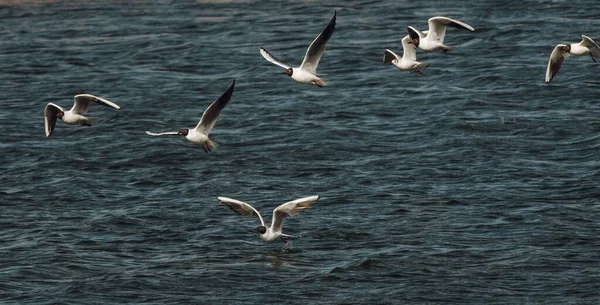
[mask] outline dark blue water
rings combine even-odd
[[[321,1],[0,1],[0,140],[0,304],[579,304],[600,303],[600,100],[600,66],[587,57],[569,57],[551,85],[543,82],[548,57],[556,44],[579,42],[582,33],[600,41],[600,14],[594,1]],[[428,17],[439,15],[460,19],[476,28],[474,33],[449,28],[445,42],[457,49],[447,54],[418,52],[418,59],[432,63],[422,76],[381,64],[385,48],[400,52],[407,25],[425,29]],[[239,216],[217,202],[216,196],[229,196],[254,204],[268,220],[277,204],[311,194],[322,198],[304,214],[286,220],[284,232],[295,236],[291,251],[280,244],[265,244],[252,232],[259,220]],[[286,63],[298,66],[310,41],[323,29],[335,9],[338,23],[318,70],[329,83],[324,89],[295,83],[259,55],[262,46]],[[90,106],[90,116],[100,118],[95,127],[67,126],[59,122],[51,138],[44,137],[43,107],[50,101],[69,108],[76,93],[97,94],[121,105],[121,110]],[[237,88],[210,135],[221,147],[210,154],[179,137],[148,137],[143,131],[168,131],[195,126],[205,108],[235,79]],[[517,124],[501,124],[503,118]]]

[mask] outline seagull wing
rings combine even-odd
[[[412,39],[414,44],[418,46],[420,42],[421,36],[427,34],[424,32],[429,32],[427,31],[421,32],[415,28],[411,26],[408,26],[407,29],[409,38]]]
[[[445,17],[433,17],[428,20],[429,30],[428,36],[433,40],[437,40],[441,43],[443,43],[447,26],[465,30],[474,31],[474,28],[467,24],[463,22]]]
[[[160,136],[173,135],[175,136],[179,134],[179,132],[175,131],[162,132],[158,133],[146,130],[146,134],[150,136]]]
[[[286,217],[290,216],[294,216],[299,214],[308,208],[318,200],[320,196],[311,196],[294,200],[283,204],[277,207],[273,212],[273,217],[271,226],[271,230],[275,232],[281,232],[282,228],[283,221]]]
[[[582,40],[579,44],[582,46],[589,48],[594,48],[600,49],[600,47],[589,37],[585,35],[582,35]]]
[[[111,107],[117,109],[121,108],[116,104],[103,98],[88,94],[79,94],[74,97],[75,102],[71,110],[73,113],[82,114],[86,113],[91,102],[104,106]]]
[[[416,47],[413,43],[408,43],[412,40],[409,34],[402,39],[403,53],[403,58],[407,58],[411,60],[416,61]]]
[[[240,215],[247,216],[257,216],[260,220],[262,226],[265,226],[263,219],[258,211],[250,205],[244,202],[234,199],[226,197],[216,197],[222,204],[227,206],[235,212]]]
[[[569,46],[562,44],[558,44],[554,49],[550,56],[548,63],[545,79],[546,84],[547,83],[551,82],[554,77],[560,69],[565,59],[571,55],[569,52]]]
[[[45,122],[45,132],[47,137],[49,137],[52,133],[55,127],[55,126],[57,119],[57,114],[59,111],[63,111],[64,113],[64,109],[60,106],[53,103],[48,103],[45,108],[44,112]]]
[[[383,60],[384,64],[391,64],[394,59],[395,59],[398,61],[400,61],[401,57],[400,57],[395,53],[392,51],[388,49],[386,49],[384,53],[384,55]]]
[[[145,131],[146,134],[153,136],[171,135],[178,135],[178,132],[170,132],[156,133],[149,131]]]
[[[211,130],[216,122],[217,119],[221,112],[227,104],[231,97],[234,90],[235,80],[233,80],[225,92],[210,105],[204,112],[202,117],[199,122],[195,128],[198,131],[208,135]]]
[[[291,67],[287,65],[278,60],[265,49],[261,47],[260,50],[261,55],[267,60],[270,62],[282,67],[285,69],[289,69]]]
[[[316,75],[316,71],[318,64],[325,49],[326,44],[332,35],[335,29],[336,16],[336,12],[334,10],[334,14],[331,18],[328,24],[322,32],[316,37],[308,48],[303,61],[300,68],[305,70],[311,73]]]

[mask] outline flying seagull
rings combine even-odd
[[[282,204],[274,209],[271,226],[267,228],[265,223],[259,212],[249,204],[235,199],[224,197],[216,197],[223,204],[231,208],[235,212],[240,215],[247,216],[257,216],[261,222],[261,226],[256,229],[260,235],[261,239],[266,242],[273,242],[279,240],[285,242],[292,236],[282,233],[283,220],[289,216],[294,216],[299,214],[308,208],[318,200],[320,196],[311,196],[298,199]]]
[[[439,17],[433,17],[428,20],[429,30],[420,31],[411,26],[408,26],[409,37],[413,40],[413,44],[420,48],[422,50],[428,52],[437,52],[441,51],[446,52],[451,51],[453,48],[443,44],[447,26],[474,32],[474,28],[463,22],[445,17],[437,16]]]
[[[402,39],[403,53],[402,57],[398,56],[397,54],[392,51],[388,49],[385,50],[383,60],[384,64],[392,64],[401,70],[412,71],[422,75],[422,71],[430,64],[423,62],[423,63],[416,61],[416,47],[409,36],[406,36]]]
[[[281,62],[272,55],[265,49],[261,47],[260,52],[263,57],[270,62],[280,66],[286,69],[281,73],[289,76],[298,83],[311,84],[322,87],[328,84],[316,75],[316,71],[318,64],[325,49],[326,44],[332,35],[335,29],[336,15],[336,11],[325,28],[313,41],[307,50],[302,64],[297,68],[293,68]]]
[[[563,44],[558,44],[554,49],[550,56],[547,67],[545,81],[547,83],[551,82],[560,69],[565,59],[571,55],[580,56],[591,56],[592,60],[596,62],[595,58],[600,56],[600,47],[590,38],[588,36],[582,35],[582,39],[579,43],[575,43],[567,45]]]
[[[51,136],[58,118],[59,119],[69,125],[76,125],[91,126],[95,124],[97,120],[83,116],[88,110],[90,103],[95,103],[99,105],[111,107],[117,109],[121,108],[116,104],[103,98],[88,94],[79,94],[74,97],[74,105],[69,111],[56,104],[52,103],[47,104],[44,111],[45,121],[45,132],[47,137]]]
[[[172,135],[181,135],[186,137],[186,139],[193,143],[202,145],[204,151],[208,153],[213,149],[217,148],[219,145],[208,138],[208,136],[222,110],[228,103],[232,95],[234,88],[235,80],[233,80],[225,92],[208,107],[204,112],[198,124],[192,129],[184,129],[174,132],[169,132],[157,133],[146,131],[146,134],[153,136]]]

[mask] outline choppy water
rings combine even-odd
[[[600,302],[600,173],[599,65],[586,58],[569,58],[550,86],[543,83],[547,59],[556,43],[579,42],[581,33],[600,41],[600,14],[594,1],[386,1],[321,2],[271,1],[0,1],[1,176],[0,181],[0,298],[1,304],[594,304]],[[425,28],[427,18],[438,15],[453,17],[475,26],[474,33],[449,28],[446,43],[457,48],[449,54],[418,54],[419,59],[432,64],[423,77],[381,64],[385,48],[400,52],[407,25]],[[289,252],[279,244],[265,244],[251,231],[259,221],[239,216],[217,202],[215,196],[235,197],[253,204],[270,220],[270,210],[282,202],[316,193],[322,199],[304,214],[286,220],[285,232],[296,236]],[[329,83],[324,89],[294,83],[259,55],[261,45],[285,62],[299,64],[310,41],[324,27],[335,9],[338,13],[337,26],[318,70]],[[144,130],[165,131],[194,126],[208,104],[220,95],[234,78],[237,88],[210,136],[222,146],[210,154],[180,138],[156,138],[145,135]],[[75,93],[100,95],[121,105],[121,111],[91,106],[90,114],[101,119],[93,128],[66,126],[59,122],[52,138],[44,135],[43,108],[50,101],[70,108]],[[517,123],[502,124],[501,117]]]

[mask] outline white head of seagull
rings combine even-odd
[[[326,44],[332,35],[335,29],[336,15],[336,11],[325,28],[313,41],[308,48],[303,61],[299,68],[293,68],[281,62],[272,55],[265,49],[261,47],[260,52],[263,57],[270,62],[282,67],[286,70],[281,73],[289,76],[298,83],[311,84],[321,87],[325,86],[327,83],[316,75],[316,70],[319,62],[325,49]]]
[[[202,145],[204,151],[208,153],[213,149],[217,148],[219,145],[208,138],[208,136],[218,117],[231,98],[234,89],[235,81],[234,79],[225,92],[208,107],[204,112],[199,122],[195,128],[180,129],[178,132],[169,132],[157,133],[146,131],[146,134],[153,136],[172,135],[180,135],[185,136],[186,139],[193,143]]]
[[[426,63],[423,63],[416,61],[416,47],[410,37],[408,35],[402,39],[403,53],[402,57],[401,57],[392,51],[388,49],[385,50],[383,60],[384,64],[392,64],[401,70],[412,71],[421,75],[423,70],[430,64]]]
[[[247,216],[255,216],[259,218],[261,222],[261,226],[256,228],[262,240],[266,242],[272,242],[280,240],[287,242],[286,238],[293,237],[282,233],[283,220],[287,217],[298,215],[307,209],[319,199],[319,196],[311,196],[298,199],[282,204],[274,209],[272,219],[271,225],[267,228],[265,223],[259,212],[249,204],[235,199],[224,197],[216,197],[223,204],[231,208],[235,212],[240,215]]]
[[[592,60],[596,62],[595,58],[600,57],[600,48],[592,39],[585,35],[582,35],[582,40],[578,43],[568,44],[570,45],[560,44],[556,46],[550,56],[547,67],[545,78],[545,82],[548,83],[556,76],[566,58],[572,55],[577,56],[591,56]]]
[[[420,48],[422,50],[428,52],[437,52],[441,51],[446,52],[451,51],[453,48],[443,44],[445,36],[446,29],[448,26],[473,32],[474,28],[463,22],[445,17],[437,16],[439,17],[433,17],[428,20],[429,29],[425,31],[420,31],[411,26],[408,26],[409,37],[413,40],[413,44]]]
[[[44,111],[45,121],[45,132],[47,137],[52,135],[57,119],[59,119],[66,124],[71,125],[76,125],[91,126],[95,124],[95,119],[89,118],[83,115],[83,114],[87,113],[90,103],[94,103],[100,105],[114,108],[115,109],[120,109],[120,107],[116,104],[103,98],[88,94],[79,94],[74,97],[74,102],[73,106],[69,111],[56,104],[52,103],[47,104]]]

